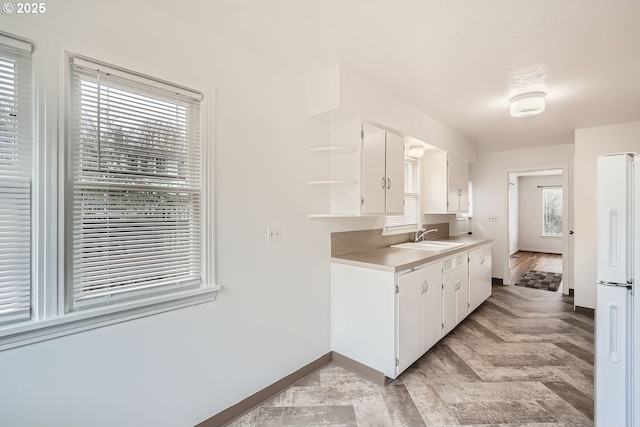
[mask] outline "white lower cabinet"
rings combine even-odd
[[[468,252],[459,253],[447,258],[442,262],[443,284],[443,335],[448,333],[469,314],[469,282],[468,259]]]
[[[398,356],[398,371],[402,372],[418,359],[442,337],[442,306],[441,302],[442,288],[441,282],[442,274],[441,262],[437,262],[400,275],[397,280],[398,286],[397,300],[398,334],[397,352]]]
[[[489,244],[472,251],[461,250],[445,258],[397,273],[388,271],[337,263],[331,263],[331,340],[332,350],[382,373],[388,378],[395,378],[418,359],[450,331],[491,294],[491,270],[490,265],[491,245]]]
[[[474,310],[491,295],[492,290],[491,269],[492,271],[491,254],[491,245],[489,244],[469,251],[469,282],[474,285],[469,291],[470,313]]]
[[[470,285],[469,278],[468,263],[465,263],[464,267],[457,269],[458,277],[457,308],[456,312],[457,320],[457,324],[463,321],[468,315],[471,311],[469,308],[469,295]]]
[[[442,298],[442,303],[443,321],[442,319],[443,335],[449,333],[457,324],[457,274],[455,270],[453,270],[443,275]]]

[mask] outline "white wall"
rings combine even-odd
[[[473,229],[474,234],[493,239],[492,266],[492,276],[498,278],[503,278],[505,270],[504,262],[509,250],[507,239],[508,226],[506,220],[508,208],[507,194],[508,176],[510,172],[547,169],[553,169],[566,166],[569,171],[568,177],[570,182],[573,175],[572,165],[574,148],[573,144],[487,153],[479,153],[471,171],[474,191],[473,200],[474,206]],[[488,222],[489,216],[498,216],[498,222]]]
[[[305,150],[328,143],[328,125],[306,116],[306,79],[258,56],[140,1],[57,0],[42,16],[0,16],[0,29],[27,33],[43,28],[52,44],[69,38],[115,52],[153,68],[161,68],[210,83],[216,88],[214,123],[216,150],[216,250],[217,282],[223,286],[216,301],[0,352],[0,426],[152,426],[190,427],[232,405],[330,351],[329,292],[330,231],[382,228],[382,218],[311,220],[306,215],[327,210],[328,199],[312,196],[306,181],[322,174]],[[266,225],[282,226],[282,243],[266,245]],[[458,139],[440,130],[444,144],[459,144]]]
[[[474,162],[476,157],[476,145],[468,139],[398,98],[391,93],[373,84],[354,71],[341,65],[336,65],[309,78],[307,86],[309,97],[307,106],[309,115],[328,120],[344,119],[357,116],[388,129],[410,136],[453,154],[469,162]]]
[[[558,185],[562,185],[562,175],[553,175],[551,176],[523,176],[518,179],[519,183],[518,234],[518,246],[520,250],[528,251],[552,253],[562,254],[562,237],[546,237],[542,236],[543,218],[543,205],[542,190],[537,186]]]
[[[508,210],[509,208],[508,217],[509,249],[509,255],[512,255],[519,250],[519,241],[518,237],[519,225],[519,180],[517,176],[510,176],[509,179]]]
[[[139,1],[66,1],[47,4],[46,14],[38,17],[22,16],[25,21],[150,65],[208,82],[216,87],[215,116],[217,209],[217,282],[223,286],[217,301],[10,350],[0,352],[0,426],[152,426],[191,427],[310,362],[329,351],[329,236],[326,226],[308,220],[306,148],[324,143],[324,128],[305,117],[305,79]],[[266,225],[282,226],[283,243],[266,245]],[[2,31],[26,28],[14,15],[0,17]],[[59,40],[55,33],[49,40]]]
[[[597,172],[596,160],[599,155],[620,152],[640,152],[640,121],[622,124],[575,130],[575,137],[576,148],[575,153],[575,261],[575,281],[576,287],[575,304],[584,307],[595,308],[596,298],[596,222],[595,199],[596,176]]]

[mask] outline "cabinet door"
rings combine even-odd
[[[456,298],[457,300],[457,323],[460,323],[468,315],[469,311],[469,275],[468,264],[465,263],[464,266],[458,268],[456,272],[457,274],[457,278],[458,286]]]
[[[385,212],[385,192],[386,188],[385,165],[385,131],[369,124],[364,123],[362,127],[363,134],[362,143],[362,196],[364,199],[362,206],[362,214],[380,214]]]
[[[423,277],[424,297],[423,299],[424,309],[423,339],[424,344],[423,353],[427,351],[442,338],[442,266],[440,262],[423,268],[424,273]]]
[[[386,131],[386,162],[385,167],[387,184],[386,191],[386,204],[385,208],[387,214],[404,214],[404,139],[400,136]]]
[[[443,151],[430,151],[426,151],[422,159],[422,182],[421,193],[422,213],[435,214],[447,213],[447,201],[448,197],[447,180],[447,153]]]
[[[470,287],[469,291],[470,307],[470,312],[472,312],[490,296],[492,291],[491,284],[491,245],[486,245],[479,248],[469,251],[469,279]]]
[[[447,212],[459,212],[459,182],[460,166],[459,159],[454,156],[448,155],[447,158],[447,195],[448,193],[447,202]]]
[[[462,212],[469,212],[469,163],[460,159],[459,164],[459,185],[460,189],[459,206],[459,210]]]
[[[457,324],[457,312],[456,314],[457,306],[457,272],[454,270],[443,275],[442,298],[442,314],[443,336],[450,332]]]
[[[397,372],[398,374],[406,369],[423,354],[423,291],[424,293],[423,283],[424,279],[422,270],[418,270],[399,276],[397,280],[398,285],[397,304],[398,321],[397,344],[397,357],[398,361]]]

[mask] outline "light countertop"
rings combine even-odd
[[[446,241],[463,243],[464,245],[447,250],[435,252],[431,251],[396,248],[391,247],[347,254],[332,257],[331,262],[336,263],[393,272],[397,272],[447,257],[461,251],[466,251],[493,242],[489,239],[476,237],[471,236],[459,236],[440,239],[436,241]]]

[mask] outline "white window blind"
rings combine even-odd
[[[418,160],[406,158],[404,162],[404,215],[386,215],[385,232],[401,231],[408,230],[406,231],[416,230],[418,227]]]
[[[31,187],[33,171],[34,131],[34,118],[33,79],[31,67],[32,44],[0,35],[0,323],[29,319],[31,315],[32,297],[31,262],[31,225],[32,221],[31,208]]]
[[[71,310],[94,305],[142,297],[202,286],[201,238],[202,218],[202,153],[200,127],[200,94],[156,80],[73,56],[71,60],[70,110],[67,202],[68,216],[68,303]]]
[[[551,236],[558,237],[562,236],[562,214],[563,210],[562,197],[562,188],[543,188],[543,236]]]

